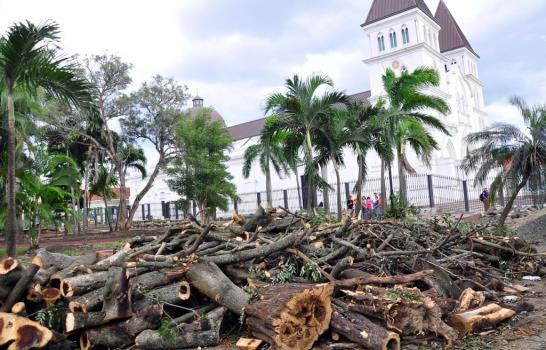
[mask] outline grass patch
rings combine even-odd
[[[99,243],[92,245],[92,249],[97,250],[116,249],[120,247],[122,243],[121,241],[116,241],[112,242],[109,242]]]
[[[28,251],[28,247],[17,247],[16,250],[17,255],[23,255],[27,253]],[[0,257],[8,255],[6,253],[7,249],[5,248],[0,248]]]
[[[70,256],[81,255],[81,250],[80,250],[77,248],[70,247],[66,247],[64,248],[55,249],[53,250],[56,254],[57,253]]]

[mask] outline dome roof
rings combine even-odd
[[[190,117],[194,117],[201,111],[205,108],[203,103],[204,99],[203,98],[199,96],[195,96],[192,100],[193,104],[193,106],[187,110]],[[210,107],[211,112],[210,113],[210,117],[211,121],[220,121],[221,123],[224,127],[226,126],[225,122],[223,118],[218,112],[211,108]]]

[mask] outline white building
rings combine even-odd
[[[446,116],[438,115],[447,126],[452,136],[436,134],[436,138],[439,142],[440,150],[434,153],[430,169],[425,166],[410,154],[410,161],[419,174],[435,174],[450,177],[464,177],[457,168],[467,151],[463,138],[469,133],[484,129],[487,124],[487,116],[484,110],[483,84],[479,78],[478,67],[480,58],[474,50],[450,12],[445,3],[441,0],[434,16],[423,0],[374,0],[366,20],[361,26],[369,41],[369,55],[363,62],[368,65],[370,74],[370,90],[352,95],[350,97],[368,103],[373,103],[384,94],[381,78],[387,68],[391,68],[396,72],[406,69],[410,72],[421,66],[435,67],[441,76],[441,87],[429,89],[428,93],[443,97],[451,106],[451,113]],[[253,167],[250,178],[246,179],[242,177],[243,155],[246,148],[256,142],[265,118],[254,120],[227,128],[235,139],[229,167],[240,194],[249,194],[241,196],[244,202],[254,203],[243,211],[256,207],[256,192],[265,192],[265,177],[257,166]],[[172,200],[177,197],[168,190],[163,178],[159,177],[157,183],[141,203],[155,203]],[[350,182],[356,180],[357,168],[355,157],[347,150],[346,164],[341,173],[341,182]],[[273,190],[282,190],[296,187],[295,177],[280,177],[272,175]],[[367,159],[369,178],[380,177],[380,160],[376,154],[370,154]],[[131,201],[142,185],[139,179],[129,179],[128,184],[131,188]],[[328,176],[331,183],[335,178],[333,169],[329,169]],[[282,195],[277,194],[276,202],[282,205]],[[204,101],[199,97],[200,108]],[[393,175],[398,173],[393,168]]]

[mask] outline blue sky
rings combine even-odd
[[[322,72],[331,76],[339,89],[351,93],[367,90],[369,86],[368,71],[362,60],[367,57],[368,44],[360,25],[365,19],[372,0],[299,0],[255,1],[247,0],[115,1],[99,0],[89,3],[65,0],[50,1],[38,0],[0,0],[0,30],[5,30],[12,22],[27,19],[36,22],[52,19],[58,22],[63,32],[63,46],[69,54],[114,53],[133,64],[134,88],[155,74],[174,77],[205,98],[205,104],[215,107],[231,125],[261,117],[264,99],[270,93],[280,89],[285,78],[294,73]],[[480,73],[483,82],[487,108],[491,121],[511,121],[517,116],[507,103],[509,97],[515,94],[522,96],[532,103],[546,103],[546,21],[546,0],[445,0],[476,51],[481,56]],[[435,11],[438,0],[426,0],[431,10]]]

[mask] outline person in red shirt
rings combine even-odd
[[[378,193],[374,193],[374,195],[373,206],[375,215],[378,219],[381,218],[382,212],[382,201],[381,197]]]

